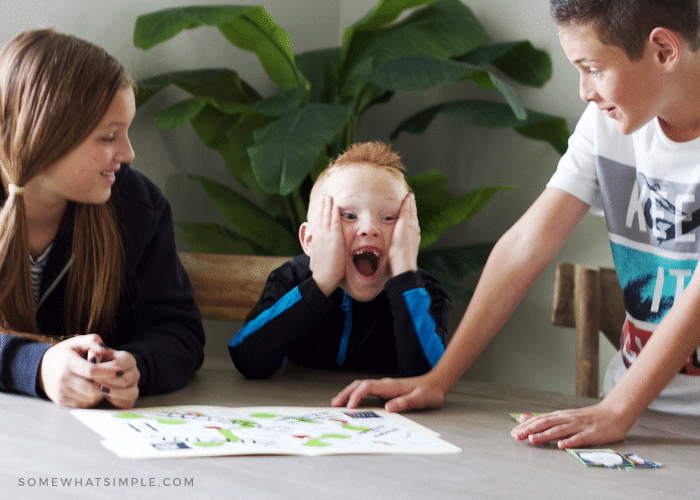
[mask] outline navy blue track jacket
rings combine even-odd
[[[267,378],[287,360],[299,365],[318,368],[376,372],[400,376],[412,376],[425,373],[434,366],[443,354],[450,303],[449,296],[436,279],[423,270],[404,273],[390,279],[381,293],[373,300],[366,302],[355,301],[339,287],[327,298],[312,279],[308,255],[299,255],[271,273],[258,303],[248,317],[245,326],[234,336],[229,345],[229,351],[236,368],[247,378]]]

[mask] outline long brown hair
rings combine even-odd
[[[8,183],[21,186],[81,144],[98,125],[119,89],[134,84],[123,67],[103,49],[87,41],[48,29],[23,32],[7,44],[0,55],[0,166]],[[92,333],[105,336],[110,333],[116,314],[123,280],[124,252],[119,227],[111,201],[105,204],[75,204],[72,249],[75,259],[68,274],[65,298],[64,326],[66,335]],[[0,213],[0,327],[7,332],[39,333],[33,302],[29,256],[28,230],[23,196],[10,191]]]

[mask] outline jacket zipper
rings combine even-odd
[[[338,367],[343,366],[346,357],[350,334],[352,329],[352,298],[343,290],[343,300],[341,308],[345,313],[345,320],[343,334],[341,340],[337,358],[337,363]]]

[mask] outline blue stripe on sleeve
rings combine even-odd
[[[244,341],[250,335],[259,329],[268,322],[281,314],[281,313],[290,308],[302,298],[297,286],[279,299],[273,306],[263,312],[240,329],[230,342],[229,347],[234,348]]]
[[[429,294],[424,288],[417,288],[403,292],[403,297],[414,325],[418,338],[420,344],[431,367],[435,366],[442,356],[444,352],[444,348],[440,336],[437,334],[435,322],[429,312],[429,308],[431,301]]]

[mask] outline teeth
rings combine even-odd
[[[354,255],[358,255],[364,253],[372,253],[376,256],[379,257],[379,252],[376,250],[367,250],[359,249],[355,251]]]

